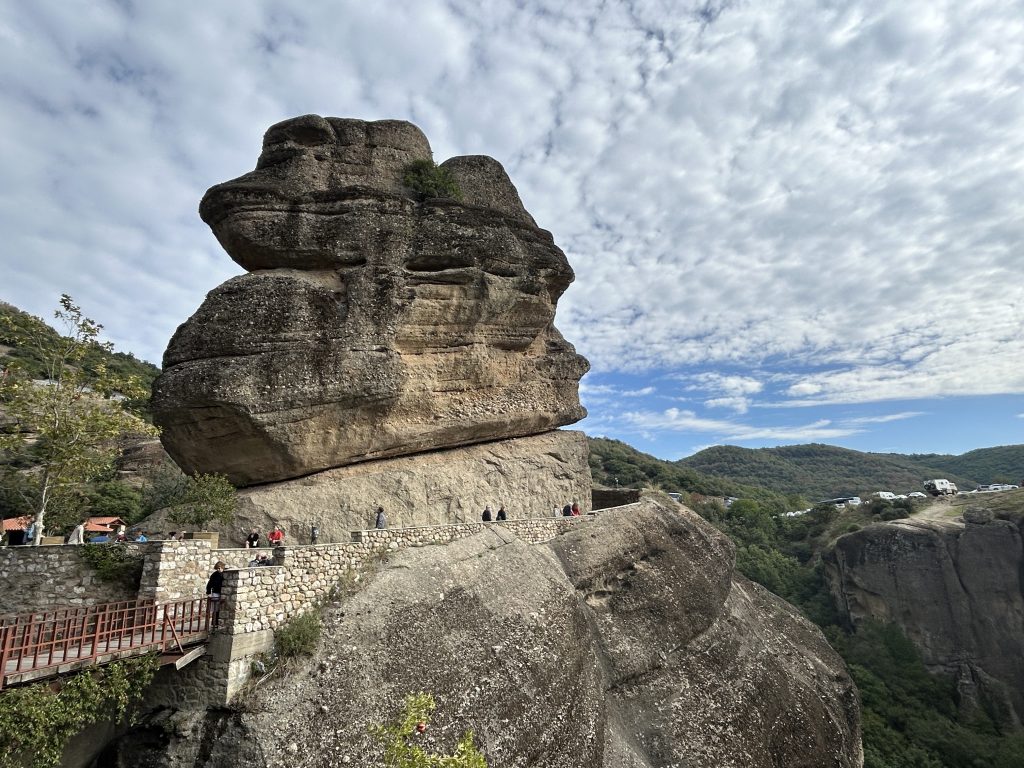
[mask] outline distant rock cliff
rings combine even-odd
[[[316,658],[295,676],[267,684],[228,724],[218,712],[179,734],[162,724],[134,732],[119,743],[117,765],[241,768],[288,765],[318,768],[379,765],[369,726],[395,718],[404,694],[421,690],[433,692],[440,706],[424,738],[436,748],[449,750],[464,729],[473,729],[494,768],[851,768],[862,765],[858,696],[843,664],[818,631],[788,604],[733,572],[732,542],[692,512],[648,499],[634,508],[601,514],[545,545],[527,545],[497,524],[479,535],[448,545],[404,551],[394,556],[357,594],[332,605],[326,613],[326,634]]]
[[[966,524],[909,520],[871,526],[840,538],[824,557],[836,603],[853,626],[867,619],[897,623],[922,652],[925,662],[935,671],[956,677],[964,706],[982,703],[1005,724],[1019,727],[1024,716],[1024,592],[1021,585],[1024,572],[1024,546],[1019,525],[984,513],[968,513]]]
[[[573,279],[572,269],[548,232],[537,227],[499,163],[487,157],[457,157],[444,163],[461,187],[462,200],[437,199],[420,202],[403,185],[403,169],[413,161],[431,158],[430,146],[419,128],[402,121],[367,122],[310,115],[281,122],[268,130],[256,170],[208,190],[199,210],[229,255],[249,272],[214,289],[194,316],[177,330],[164,356],[164,372],[154,386],[153,411],[167,451],[185,471],[221,472],[241,486],[295,478],[357,462],[546,432],[584,417],[576,389],[588,366],[553,326],[556,302]]]

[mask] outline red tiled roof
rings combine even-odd
[[[28,516],[12,518],[7,518],[3,520],[3,531],[20,530],[26,530],[31,523],[32,518]]]

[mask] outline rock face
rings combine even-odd
[[[254,527],[266,534],[276,525],[283,527],[287,544],[309,544],[310,523],[319,524],[319,543],[349,541],[351,531],[373,527],[376,506],[384,506],[389,527],[403,527],[478,521],[485,504],[495,510],[504,503],[511,519],[551,516],[553,508],[578,498],[585,511],[589,511],[591,479],[587,470],[588,446],[584,433],[558,430],[539,435],[341,467],[298,479],[244,489],[238,493],[238,509],[230,525],[213,525],[211,529],[219,531],[221,546],[242,546],[246,534]],[[145,520],[149,530],[174,530],[177,526],[160,513]]]
[[[833,549],[826,553],[826,565],[835,600],[851,625],[870,619],[898,624],[921,651],[925,661],[934,671],[957,677],[962,698],[967,704],[982,703],[1008,726],[1019,726],[1024,712],[1024,596],[1020,579],[1024,569],[1024,549],[1019,525],[972,511],[964,525],[923,521],[901,521],[871,526],[839,538]]]
[[[414,125],[397,121],[372,122],[305,115],[269,128],[256,171],[208,190],[199,211],[229,255],[249,272],[214,289],[194,316],[177,330],[163,358],[164,372],[154,385],[153,410],[166,450],[185,471],[221,472],[241,486],[293,478],[366,460],[541,433],[583,418],[576,389],[588,366],[553,326],[556,301],[573,279],[572,269],[548,232],[537,227],[499,163],[487,157],[456,157],[444,163],[460,184],[463,200],[419,200],[401,183],[405,165],[432,155],[426,139]]]
[[[862,765],[857,692],[842,663],[818,631],[781,600],[733,573],[733,545],[694,513],[648,500],[637,506],[601,514],[546,545],[526,545],[499,526],[447,546],[407,550],[389,559],[358,593],[330,606],[319,654],[304,671],[261,688],[217,743],[233,738],[247,746],[244,758],[221,748],[216,765],[228,768],[275,766],[381,765],[369,727],[395,719],[406,693],[428,690],[440,705],[422,740],[429,748],[449,752],[463,731],[472,728],[491,766],[506,768],[649,768],[684,765],[694,768],[845,767]],[[204,735],[178,739],[155,727],[167,765],[213,766],[203,753]],[[124,750],[140,739],[129,735]]]

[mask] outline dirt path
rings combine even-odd
[[[925,507],[911,515],[911,520],[924,520],[948,523],[962,522],[963,507],[952,505],[952,497],[938,497],[930,501]]]

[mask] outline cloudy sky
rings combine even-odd
[[[817,441],[877,451],[957,452],[1024,439],[1024,0],[783,1],[461,0],[252,2],[156,0],[37,0],[0,5],[0,122],[5,150],[0,169],[0,298],[47,317],[63,291],[71,294],[121,348],[158,363],[167,339],[212,288],[238,271],[196,215],[204,189],[253,168],[266,127],[299,114],[409,119],[424,129],[439,161],[456,154],[489,154],[503,163],[539,225],[551,230],[578,275],[558,307],[558,326],[594,366],[580,390],[591,414],[582,427],[672,460],[723,442],[751,447]]]

